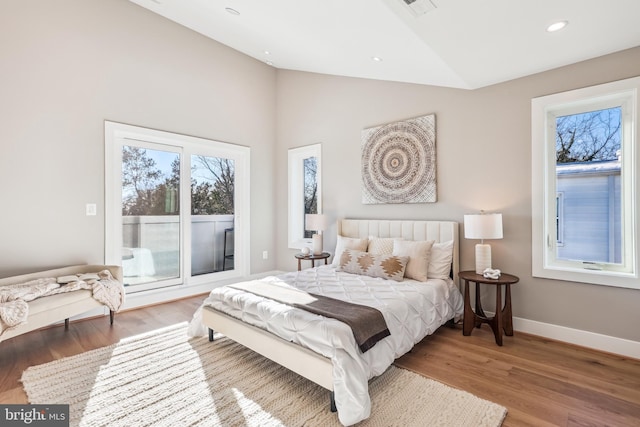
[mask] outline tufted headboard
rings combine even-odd
[[[355,219],[338,219],[337,230],[338,235],[355,238],[366,238],[370,236],[379,237],[401,237],[407,240],[433,240],[436,242],[446,242],[452,240],[454,241],[453,252],[452,275],[454,283],[458,284],[459,260],[459,244],[458,223],[453,221],[434,221],[412,220],[377,220]]]

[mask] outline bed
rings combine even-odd
[[[214,330],[280,364],[330,391],[331,410],[337,410],[340,422],[345,425],[351,425],[369,417],[371,410],[368,388],[368,380],[383,373],[396,358],[409,351],[415,344],[447,322],[462,317],[463,301],[456,280],[459,268],[458,253],[458,223],[450,221],[416,221],[343,219],[338,222],[338,242],[333,264],[261,279],[270,286],[300,289],[309,294],[338,299],[376,308],[382,313],[391,333],[364,352],[360,349],[349,326],[338,320],[325,317],[231,286],[214,289],[194,317],[190,330],[191,335],[206,333],[207,327],[212,341]],[[446,262],[445,271],[440,265],[440,276],[423,281],[408,278],[398,281],[362,274],[351,273],[340,260],[346,260],[341,254],[360,254],[354,249],[344,249],[355,242],[369,241],[365,250],[392,244],[421,245],[434,241],[431,249],[433,261]]]

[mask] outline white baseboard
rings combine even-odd
[[[139,292],[127,295],[122,309],[127,310],[174,300],[207,293],[216,288],[222,286],[247,280],[253,280],[273,275],[277,275],[283,273],[280,271],[271,271],[251,275],[246,277],[237,277],[229,279],[189,286],[180,285]]]
[[[633,358],[640,359],[640,342],[556,325],[522,318],[513,317],[513,325],[515,332],[522,332],[589,348]],[[272,275],[282,274],[284,271],[270,271],[249,276],[243,279],[236,278],[231,280],[208,283],[189,287],[179,286],[135,293],[127,296],[123,309],[131,309],[210,292],[213,288],[244,280],[251,280]],[[98,315],[100,310],[106,315],[110,312],[103,307],[73,318],[78,319]],[[495,314],[487,311],[489,317]]]
[[[190,286],[179,285],[175,286],[139,292],[126,295],[124,304],[121,310],[128,310],[161,303],[202,294],[208,293],[215,288],[232,283],[236,283],[241,281],[258,279],[263,277],[281,274],[284,271],[276,270],[272,271],[255,274],[242,278],[236,278]],[[109,315],[109,309],[106,307],[100,307],[93,310],[71,318],[71,320],[78,320],[102,315],[104,316]],[[118,316],[116,313],[116,323]]]
[[[565,342],[606,352],[625,356],[640,359],[640,342],[571,328],[535,321],[528,319],[513,317],[513,330]]]

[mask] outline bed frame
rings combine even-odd
[[[285,340],[273,334],[248,324],[205,305],[203,309],[203,322],[209,329],[209,340],[213,341],[214,331],[218,332],[323,387],[331,392],[330,406],[332,411],[336,411],[333,389],[333,369],[331,360],[308,349]],[[458,285],[459,257],[458,223],[451,221],[372,220],[343,219],[338,221],[337,231],[339,235],[356,238],[377,237],[399,237],[409,240],[432,240],[442,242],[453,240],[454,244],[451,276]]]

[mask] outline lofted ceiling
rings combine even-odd
[[[276,68],[373,79],[470,89],[479,88],[630,48],[640,46],[640,0],[328,0],[130,0],[130,1]],[[549,25],[562,19],[569,22],[564,29],[552,33],[545,31]]]

